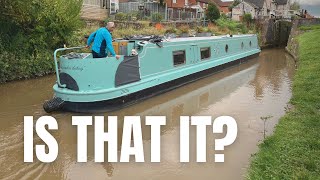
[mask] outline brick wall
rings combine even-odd
[[[229,13],[230,12],[228,7],[219,7],[220,12],[227,13]]]
[[[175,0],[177,2],[175,3],[174,4],[174,0],[170,0],[166,0],[167,6],[169,8],[183,8],[185,4],[185,0]]]

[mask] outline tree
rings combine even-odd
[[[299,10],[300,8],[300,3],[296,1],[294,1],[294,2],[290,4],[290,10]]]
[[[250,13],[245,13],[247,14],[244,14],[243,18],[243,22],[244,22],[248,25],[246,26],[250,26],[250,25],[252,21],[252,15]]]
[[[62,46],[72,34],[74,30],[76,30],[81,26],[80,16],[80,12],[82,4],[82,0],[28,0],[4,0],[2,5],[0,8],[0,26],[6,28],[0,28],[0,38],[7,47],[11,46],[15,52],[20,47],[22,47],[31,54],[34,54],[43,50],[44,49],[55,49]]]
[[[220,12],[216,5],[215,5],[211,3],[210,3],[206,12],[206,18],[210,20],[212,22],[220,18]]]
[[[234,2],[228,7],[231,12],[233,8],[241,3],[241,0],[234,0],[236,1],[232,1]]]
[[[160,5],[163,6],[164,4],[164,0],[159,0]]]

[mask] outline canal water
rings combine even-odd
[[[244,179],[251,155],[255,153],[258,149],[257,145],[263,140],[263,133],[266,129],[267,136],[271,134],[280,117],[284,115],[289,100],[291,96],[291,84],[295,69],[295,64],[293,59],[281,49],[262,50],[260,57],[240,65],[158,96],[121,110],[111,113],[89,114],[85,115],[117,115],[119,119],[118,130],[118,139],[122,139],[122,120],[125,115],[138,115],[143,117],[149,115],[165,115],[167,119],[167,125],[162,127],[161,134],[161,163],[150,163],[150,127],[142,125],[145,163],[94,163],[94,128],[88,127],[88,163],[76,163],[77,143],[77,132],[76,127],[72,126],[71,119],[73,115],[84,115],[72,113],[56,113],[51,115],[58,120],[59,129],[52,132],[59,145],[59,156],[53,163],[42,163],[37,160],[33,163],[23,163],[23,116],[29,115],[37,118],[46,114],[42,108],[43,101],[52,97],[52,86],[55,81],[55,77],[51,76],[30,80],[14,82],[0,85],[0,179],[108,179],[121,180],[164,179],[168,180],[209,179]],[[212,126],[207,126],[207,163],[196,163],[196,130],[194,126],[190,126],[190,163],[179,163],[179,115],[200,115],[216,117],[224,115],[231,116],[236,119],[238,126],[238,137],[232,145],[225,147],[225,163],[214,163],[214,140],[223,137],[212,134]],[[264,123],[260,117],[273,116]],[[43,142],[35,135],[34,144]],[[119,142],[118,149],[122,146]]]

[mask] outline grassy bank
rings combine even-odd
[[[290,102],[295,107],[283,117],[281,118],[279,123],[276,127],[274,134],[266,139],[260,146],[260,151],[254,155],[251,165],[248,172],[248,179],[320,179],[320,29],[314,28],[314,30],[305,33],[298,37],[299,45],[299,65],[293,83],[293,96]]]
[[[172,33],[178,36],[181,34],[187,33],[191,36],[198,32],[209,32],[215,35],[230,34],[237,34],[256,33],[254,26],[247,27],[244,23],[238,22],[225,18],[220,18],[214,23],[209,23],[207,27],[203,27],[201,26],[197,27],[193,27],[186,25],[188,24],[182,25],[174,25],[174,23],[170,24],[161,24],[159,28],[157,25],[152,26],[149,21],[138,21],[134,23],[139,24],[139,26],[132,26],[128,25],[123,27],[124,21],[120,22],[117,27],[113,33],[113,38],[121,38],[126,36],[137,35],[163,35],[167,33]],[[78,36],[81,37],[88,35],[95,30],[99,28],[99,24],[89,27],[83,28],[79,31],[77,33]]]

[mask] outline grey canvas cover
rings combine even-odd
[[[115,85],[116,87],[134,82],[139,81],[140,81],[141,77],[140,79],[139,63],[138,56],[124,56],[124,60],[120,63],[116,72],[115,79]]]

